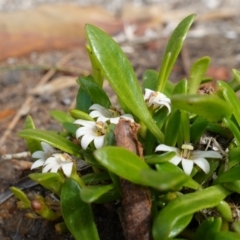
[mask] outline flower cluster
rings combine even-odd
[[[129,114],[121,114],[121,112],[116,109],[112,108],[111,109],[107,109],[102,106],[98,104],[94,104],[89,108],[90,112],[89,116],[95,119],[96,117],[96,122],[94,121],[81,120],[81,119],[75,121],[74,123],[80,125],[81,125],[76,132],[76,137],[77,139],[81,138],[80,142],[83,149],[86,150],[90,143],[93,141],[96,149],[101,148],[104,144],[104,140],[106,131],[108,127],[109,123],[117,124],[121,118],[122,118],[126,119],[130,121],[134,121],[133,115]]]
[[[178,165],[181,161],[183,169],[186,174],[189,175],[191,174],[193,168],[193,164],[195,164],[199,167],[206,173],[210,172],[210,167],[209,162],[204,158],[221,158],[221,156],[218,152],[212,151],[203,151],[197,150],[193,151],[193,146],[190,144],[183,144],[182,147],[182,151],[177,148],[169,146],[162,144],[161,144],[156,147],[155,151],[174,152],[177,154],[169,161],[173,164]]]
[[[41,142],[42,150],[44,151],[37,151],[32,154],[33,159],[34,158],[39,158],[32,165],[31,169],[34,169],[42,166],[42,172],[45,173],[49,171],[52,172],[56,172],[60,169],[62,169],[63,173],[69,178],[72,172],[73,162],[70,156],[66,153],[60,153],[54,148],[50,145],[44,142]]]

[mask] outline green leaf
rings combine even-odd
[[[227,182],[223,184],[224,187],[229,190],[236,193],[240,194],[240,180],[236,180],[238,181],[231,182]]]
[[[152,169],[146,170],[145,169],[141,171],[140,175],[142,178],[142,182],[144,182],[144,185],[150,186],[164,192],[167,191],[179,191],[184,184],[190,180],[190,179],[187,175],[182,172],[174,172],[158,171],[150,170]]]
[[[203,221],[199,227],[198,227],[194,236],[194,240],[203,240],[214,239],[213,236],[213,234],[220,231],[221,225],[222,223],[221,218],[215,218],[215,219],[212,217]]]
[[[90,205],[82,201],[81,196],[80,198],[81,189],[77,182],[69,177],[63,185],[61,193],[61,209],[64,220],[68,228],[73,236],[76,240],[98,240],[100,239],[98,235],[97,229],[94,220],[94,218],[91,207]]]
[[[91,62],[92,68],[92,73],[94,81],[100,86],[102,86],[104,78],[104,76],[101,70],[98,62],[95,57],[95,56],[92,51],[90,47],[90,46],[87,45],[86,48]]]
[[[232,113],[232,110],[227,103],[218,97],[214,95],[184,95],[180,94],[182,95],[176,95],[172,96],[172,105],[177,108],[185,110],[196,114],[202,117],[207,119],[207,120],[216,122],[222,120],[223,117],[230,117]],[[221,109],[221,111],[218,110]]]
[[[22,202],[21,205],[24,208],[31,208],[31,203],[27,196],[26,195],[23,191],[15,187],[10,187],[11,192]]]
[[[80,87],[77,94],[76,101],[76,108],[81,111],[87,113],[89,112],[89,109],[92,104],[92,101],[90,97],[86,91],[81,87]]]
[[[214,239],[217,240],[239,240],[240,238],[240,234],[238,233],[230,232],[226,232],[220,231],[222,232],[219,232],[214,235]]]
[[[239,126],[240,126],[240,102],[237,96],[230,86],[226,83],[222,81],[218,81],[217,83],[219,87],[222,92],[224,98],[228,104],[233,110],[233,114],[235,117]]]
[[[99,203],[102,201],[102,203],[113,201],[120,197],[120,194],[119,196],[115,190],[114,192],[114,185],[112,184],[108,185],[103,185],[91,186],[83,188],[80,195],[82,200],[87,203],[92,203],[94,202]],[[104,202],[103,200],[103,196],[104,198]],[[110,192],[110,196],[109,194]]]
[[[229,169],[236,165],[237,164],[239,164],[240,162],[240,147],[235,148],[231,149],[230,149],[228,153],[228,167]]]
[[[158,72],[154,70],[149,69],[145,71],[143,75],[142,88],[145,89],[145,88],[150,89],[155,91],[157,87],[158,76]],[[163,91],[164,94],[168,96],[171,96],[174,88],[174,84],[170,81],[167,81],[166,84],[165,89]]]
[[[106,146],[94,151],[94,155],[98,162],[99,162],[110,171],[130,181],[141,184],[142,183],[142,179],[140,176],[140,172],[145,169],[150,169],[150,168],[140,157],[133,153],[123,148],[111,146]]]
[[[80,119],[90,121],[94,121],[94,119],[89,116],[88,113],[86,113],[77,109],[72,109],[69,111],[72,117],[76,119]]]
[[[34,153],[34,152],[39,150],[40,148],[41,150],[41,145],[39,141],[37,140],[30,139],[26,139],[27,146],[29,151],[32,153]],[[26,119],[24,124],[24,128],[25,130],[28,129],[35,129],[35,127],[32,117],[28,115]]]
[[[83,181],[85,185],[91,185],[96,184],[103,181],[109,180],[111,179],[108,172],[93,172],[95,173],[91,173],[81,176],[82,180]]]
[[[158,139],[163,143],[164,136],[160,130],[159,130],[151,116],[144,101],[142,92],[138,83],[136,76],[130,63],[117,43],[109,36],[101,30],[94,26],[87,24],[85,28],[89,44],[93,52],[101,67],[101,69],[115,92],[124,104],[144,123],[153,134]]]
[[[65,112],[58,110],[51,110],[50,113],[53,118],[57,121],[62,124],[66,122],[71,123],[74,121],[74,118],[73,118],[68,114]]]
[[[223,118],[223,122],[226,127],[230,129],[230,130],[234,136],[238,147],[240,146],[240,132],[238,126],[236,126],[236,125],[231,119],[227,118]]]
[[[161,154],[157,155],[145,156],[145,159],[146,163],[151,164],[155,164],[165,162],[167,162],[173,158],[176,154],[176,152],[168,152]]]
[[[180,94],[187,94],[188,84],[187,79],[183,79],[179,81],[175,86],[173,91],[173,95]]]
[[[208,68],[210,62],[210,58],[208,57],[203,57],[199,59],[192,65],[190,72],[190,75],[188,87],[189,87],[188,92],[190,94],[196,94],[203,78]]]
[[[236,92],[240,89],[240,71],[236,70],[237,69],[232,69],[232,70],[234,77],[231,81],[228,82],[229,86]]]
[[[166,128],[165,131],[165,139],[164,143],[169,146],[175,146],[175,145],[177,141],[179,131],[180,127],[181,121],[178,120],[181,118],[181,112],[178,110],[177,110],[172,113],[171,113],[167,122]]]
[[[56,148],[61,150],[67,153],[72,154],[76,156],[79,156],[79,152],[81,148],[65,138],[55,133],[50,132],[43,130],[31,129],[27,129],[19,132],[19,136],[26,139],[31,139],[45,142],[51,145]]]
[[[219,202],[225,198],[225,197],[231,193],[222,187],[218,185],[219,186],[215,186],[209,187],[203,190],[177,197],[176,199],[168,203],[168,205],[161,210],[158,215],[155,219],[153,223],[153,236],[155,240],[167,240],[170,236],[173,237],[177,235],[180,231],[184,229],[187,225],[181,225],[181,230],[177,224],[180,219],[190,215],[200,210],[213,207],[219,204]],[[179,230],[175,232],[175,229]]]
[[[218,177],[214,182],[214,184],[217,184],[229,182],[233,182],[239,180],[240,180],[240,166],[236,166],[236,167],[230,169],[225,172],[224,172],[218,176]]]
[[[190,127],[190,138],[191,143],[192,143],[196,144],[200,139],[201,137],[204,133],[208,125],[208,121],[204,118],[200,116],[198,116],[194,121]]]
[[[100,105],[106,108],[110,108],[111,107],[111,103],[107,95],[100,85],[95,82],[94,81],[91,75],[87,77],[81,77],[77,79],[78,84],[82,87],[89,96],[91,98],[92,102]]]
[[[196,15],[192,14],[182,20],[179,24],[175,29],[172,34],[165,50],[162,62],[162,65],[159,74],[157,88],[158,91],[162,92],[165,87],[166,82],[169,77],[170,74],[174,64],[180,52],[187,33],[194,20],[195,16]]]
[[[60,196],[61,190],[61,188],[63,184],[65,179],[58,173],[54,173],[51,172],[47,173],[35,173],[29,174],[29,178],[33,180],[43,186],[47,189],[56,194],[59,196]]]

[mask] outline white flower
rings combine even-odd
[[[154,91],[149,89],[145,89],[144,99],[148,107],[149,107],[153,106],[153,110],[155,110],[162,107],[162,106],[166,106],[168,110],[169,114],[171,111],[171,101],[167,96],[162,93]]]
[[[55,172],[56,173],[61,167],[63,172],[69,178],[72,172],[73,164],[72,158],[66,153],[56,153],[54,154],[46,160],[43,166],[42,172],[45,173],[49,171],[51,172]]]
[[[119,122],[120,118],[123,118],[129,120],[133,122],[134,120],[132,115],[130,114],[122,114],[116,109],[115,108],[107,109],[102,106],[98,104],[94,104],[88,109],[90,110],[94,110],[88,115],[93,118],[97,118],[96,122],[102,122],[104,123],[109,120],[110,122],[111,123],[116,124]]]
[[[31,169],[34,169],[44,165],[45,161],[51,156],[53,155],[51,154],[57,153],[57,150],[52,147],[52,146],[47,143],[43,142],[41,142],[41,144],[43,151],[37,151],[32,154],[33,159],[34,158],[38,158],[38,160],[37,160],[32,164]]]
[[[79,128],[78,128],[76,132],[76,138],[78,138],[82,137],[81,140],[81,145],[84,150],[87,148],[90,143],[90,142],[94,141],[94,145],[97,149],[102,147],[104,143],[104,139],[107,127],[107,124],[102,122],[98,122],[82,120],[80,119],[81,120],[77,120],[73,123],[78,124],[83,126]]]
[[[193,149],[192,145],[188,144],[184,144],[182,145],[182,149],[181,151],[177,148],[169,146],[162,144],[161,144],[156,147],[155,151],[175,152],[177,154],[169,161],[175,165],[178,165],[181,161],[184,172],[188,175],[190,175],[192,171],[194,163],[203,170],[206,174],[210,171],[210,167],[209,162],[204,158],[221,158],[221,156],[218,152],[212,151],[198,151],[200,150],[193,151]]]

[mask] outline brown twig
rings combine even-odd
[[[6,139],[12,131],[17,123],[21,117],[25,115],[30,111],[31,103],[34,98],[35,97],[31,95],[29,96],[28,96],[23,104],[9,124],[5,131],[0,140],[0,146],[2,146]],[[37,86],[41,86],[45,84],[56,72],[56,70],[55,69],[51,69],[43,76],[37,85]],[[58,67],[60,67],[67,62],[72,58],[74,53],[70,53],[61,59],[56,65]]]
[[[148,240],[152,239],[151,234],[151,206],[150,191],[145,187],[138,185],[132,183],[126,180],[121,179],[121,185],[123,197],[122,200],[123,220],[124,228],[125,235],[127,240]],[[142,158],[143,156],[143,151],[142,147],[137,138],[137,133],[139,129],[139,125],[124,119],[121,119],[117,125],[114,132],[116,144],[117,146],[126,148],[130,151],[135,153]],[[131,159],[126,159],[126,161],[131,161]]]

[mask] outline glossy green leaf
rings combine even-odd
[[[175,145],[177,141],[178,134],[180,127],[181,121],[178,120],[181,118],[181,112],[178,110],[176,110],[170,115],[166,125],[165,132],[165,138],[164,143],[169,146],[175,146]]]
[[[68,228],[73,236],[74,236],[75,240],[99,240],[99,238],[93,215],[92,210],[90,205],[82,201],[81,196],[80,198],[81,189],[77,182],[69,177],[63,185],[61,193],[61,209],[64,220]]]
[[[154,171],[150,169],[147,170],[145,169],[141,171],[140,175],[142,178],[142,182],[144,182],[144,185],[150,186],[159,190],[160,191],[176,191],[180,190],[183,185],[187,182],[188,182],[190,178],[185,174],[182,172],[174,172],[158,171]]]
[[[29,151],[31,152],[29,153],[32,153],[39,150],[40,148],[41,150],[41,145],[39,141],[38,140],[30,139],[26,139],[27,146]],[[32,117],[28,115],[26,118],[24,125],[24,129],[35,129],[35,127]]]
[[[96,58],[91,49],[90,46],[87,45],[86,47],[92,67],[92,75],[95,82],[100,86],[104,85],[103,84],[104,76],[100,68],[98,61],[97,62]]]
[[[74,118],[73,118],[68,114],[65,112],[58,110],[51,110],[50,113],[53,118],[60,123],[64,123],[67,122],[72,123],[74,120]]]
[[[237,164],[239,164],[240,162],[240,147],[235,148],[231,149],[230,149],[228,153],[228,167],[229,169],[236,165]]]
[[[203,78],[208,68],[210,62],[210,58],[208,57],[203,57],[194,62],[194,63],[191,68],[190,73],[189,81],[188,86],[188,93],[191,94],[196,94]]]
[[[76,145],[72,142],[65,138],[59,135],[58,134],[43,130],[31,129],[27,129],[19,132],[19,136],[26,139],[31,139],[45,142],[56,148],[61,150],[67,153],[72,154],[76,156],[79,156],[80,147]]]
[[[180,176],[185,175],[185,174],[182,169],[175,165],[169,162],[164,162],[162,163],[156,164],[156,168],[159,173],[164,176],[166,172],[168,176],[169,175],[171,174],[177,176],[177,175]],[[194,189],[197,189],[201,186],[198,183],[189,177],[188,180],[183,183],[183,186]],[[177,180],[176,178],[175,180]]]
[[[217,184],[229,182],[233,182],[239,180],[240,180],[240,166],[235,166],[237,167],[234,167],[219,175],[217,179],[214,182],[214,184]]]
[[[90,97],[86,91],[81,87],[80,87],[77,94],[76,101],[76,109],[77,109],[83,112],[88,113],[89,111],[90,106],[92,105],[92,101]]]
[[[240,71],[236,70],[237,69],[232,69],[233,74],[234,76],[232,80],[228,82],[229,86],[236,92],[240,89]]]
[[[233,110],[233,114],[235,117],[239,126],[240,126],[240,102],[236,94],[233,90],[227,83],[222,81],[218,81],[217,83],[220,89],[220,91],[222,91],[223,96],[226,101]]]
[[[190,129],[190,142],[193,143],[197,143],[200,139],[201,137],[204,133],[208,125],[208,121],[204,118],[200,116],[198,116],[194,121],[191,126]]]
[[[94,155],[98,162],[99,162],[110,171],[130,181],[141,184],[142,180],[140,176],[140,172],[144,169],[150,169],[150,168],[140,157],[133,153],[123,148],[119,147],[110,146],[106,146],[99,149],[94,152]]]
[[[115,141],[114,130],[116,126],[115,124],[109,124],[109,125],[105,134],[104,142],[104,146],[108,146],[110,145],[114,146],[115,145]]]
[[[109,202],[115,200],[121,196],[117,194],[116,195],[116,191],[114,191],[114,185],[112,184],[108,185],[102,185],[92,186],[86,187],[81,190],[81,195],[80,193],[81,198],[84,202],[91,203],[95,202],[98,203],[103,200],[103,197],[105,194],[105,199],[104,197],[105,202]],[[110,193],[110,195],[108,195],[106,194]],[[106,197],[107,196],[107,199]]]
[[[240,147],[240,132],[238,126],[236,126],[236,125],[231,119],[227,118],[223,118],[223,122],[226,127],[229,128],[234,136],[238,147]]]
[[[73,135],[71,136],[75,136],[76,134],[76,132],[79,127],[79,126],[76,125],[72,123],[71,123],[66,122],[62,124],[64,128],[69,133]]]
[[[159,212],[158,216],[155,219],[153,223],[153,236],[155,240],[164,240],[169,238],[169,236],[174,237],[175,234],[172,233],[173,230],[177,228],[179,233],[180,229],[176,226],[175,226],[179,219],[194,213],[198,211],[206,208],[210,208],[216,206],[223,199],[231,193],[222,187],[218,185],[219,186],[213,186],[200,191],[180,196],[171,202]],[[187,226],[182,226],[182,231],[185,227]]]
[[[218,97],[214,95],[173,95],[171,101],[172,99],[172,104],[174,107],[194,113],[210,121],[218,121],[222,120],[223,117],[230,117],[232,113],[232,110],[226,102],[222,100]],[[218,110],[221,109],[221,111]]]
[[[31,203],[27,196],[26,195],[23,191],[15,187],[10,187],[11,192],[21,201],[21,204],[22,208],[31,208]]]
[[[64,182],[65,178],[58,173],[47,172],[49,173],[35,173],[29,174],[29,178],[33,180],[43,186],[47,189],[48,189],[52,192],[60,196],[61,190],[61,188]]]
[[[217,211],[221,214],[222,218],[228,222],[232,222],[233,220],[232,210],[231,209],[229,205],[226,201],[222,200],[216,207]]]
[[[80,119],[90,121],[94,121],[94,119],[89,116],[88,113],[86,113],[77,109],[72,109],[69,111],[72,117],[76,119]]]
[[[161,67],[159,74],[157,88],[158,91],[162,92],[165,87],[166,82],[172,70],[174,64],[180,52],[187,33],[194,20],[195,16],[196,15],[192,14],[182,20],[173,32],[169,40],[166,48],[164,54]]]
[[[96,83],[91,76],[87,76],[89,77],[81,77],[76,80],[89,96],[91,98],[92,102],[100,105],[106,108],[110,108],[111,107],[111,103],[106,93],[105,92],[100,85]]]
[[[101,67],[101,69],[115,92],[121,100],[148,128],[161,142],[163,142],[164,136],[160,130],[159,130],[151,116],[144,101],[142,92],[138,83],[136,76],[130,63],[121,49],[117,43],[109,36],[101,30],[94,26],[87,24],[85,28],[89,44],[93,52]]]

